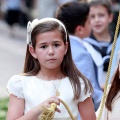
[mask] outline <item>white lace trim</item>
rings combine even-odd
[[[13,92],[9,89],[7,88],[8,93],[13,95],[20,99],[24,99],[24,97],[18,95],[14,92]]]
[[[88,97],[91,97],[91,93],[87,93],[87,95],[83,95],[85,96],[81,98],[83,99],[80,99],[80,103],[81,102],[85,101]]]

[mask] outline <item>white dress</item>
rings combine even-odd
[[[87,98],[91,96],[91,94],[90,92],[84,93],[84,83],[82,79],[80,79],[81,85],[81,92],[79,100],[73,100],[73,90],[70,82],[68,77],[66,77],[60,80],[53,80],[54,84],[50,81],[48,81],[40,79],[35,76],[27,76],[15,75],[8,81],[7,88],[9,93],[14,95],[25,100],[25,107],[24,114],[25,114],[31,109],[35,106],[36,106],[48,98],[55,95],[55,88],[54,86],[55,84],[56,88],[59,88],[60,96],[60,97],[68,106],[70,110],[75,118],[75,120],[77,120],[78,110],[78,106],[77,108],[78,103],[83,101]],[[71,120],[71,119],[65,107],[61,104],[57,107],[61,110],[61,113],[56,112],[54,118],[54,120]],[[60,87],[59,85],[60,83]]]

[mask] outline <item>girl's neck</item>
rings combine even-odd
[[[54,70],[56,71],[52,70],[50,70],[46,71],[42,70],[36,75],[39,79],[40,78],[44,80],[53,80],[62,79],[64,76],[61,70]]]
[[[111,41],[111,37],[109,32],[105,32],[98,34],[97,34],[93,32],[93,34],[98,41],[101,42],[110,42]]]

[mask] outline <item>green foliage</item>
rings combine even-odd
[[[8,107],[8,102],[9,98],[3,98],[5,99],[0,99],[0,120],[6,120],[6,115]]]

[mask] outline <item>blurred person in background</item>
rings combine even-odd
[[[110,57],[111,52],[112,48],[112,44],[114,36],[113,32],[110,29],[110,23],[111,23],[113,19],[113,15],[111,9],[111,4],[109,0],[94,0],[89,3],[90,5],[90,19],[91,27],[92,31],[90,37],[83,39],[85,40],[87,44],[83,44],[87,47],[86,48],[91,55],[97,68],[98,82],[100,87],[104,90],[104,86],[106,78],[106,74],[108,70],[108,68]]]
[[[39,14],[37,14],[34,12],[35,13],[37,18],[41,19],[42,18],[50,17],[54,17],[54,14],[57,7],[57,2],[56,4],[55,0],[34,0],[36,1],[35,5],[36,4],[34,9],[37,9],[35,11]]]
[[[14,30],[14,25],[17,24],[21,25],[22,27],[24,25],[25,21],[28,21],[24,19],[28,19],[26,18],[25,17],[24,12],[26,11],[27,13],[27,7],[24,5],[26,5],[26,1],[24,0],[6,0],[5,5],[6,3],[6,11],[5,20],[9,27],[10,36],[14,36],[14,32],[13,28]]]
[[[112,11],[114,16],[113,19],[112,23],[110,24],[110,28],[113,32],[115,35],[115,31],[117,22],[120,9],[120,0],[111,0],[112,2]]]
[[[34,5],[35,3],[34,9],[32,14],[35,14],[35,17],[37,17],[41,19],[42,18],[51,17],[55,17],[55,12],[57,8],[58,7],[63,4],[70,1],[78,1],[76,0],[35,0]]]

